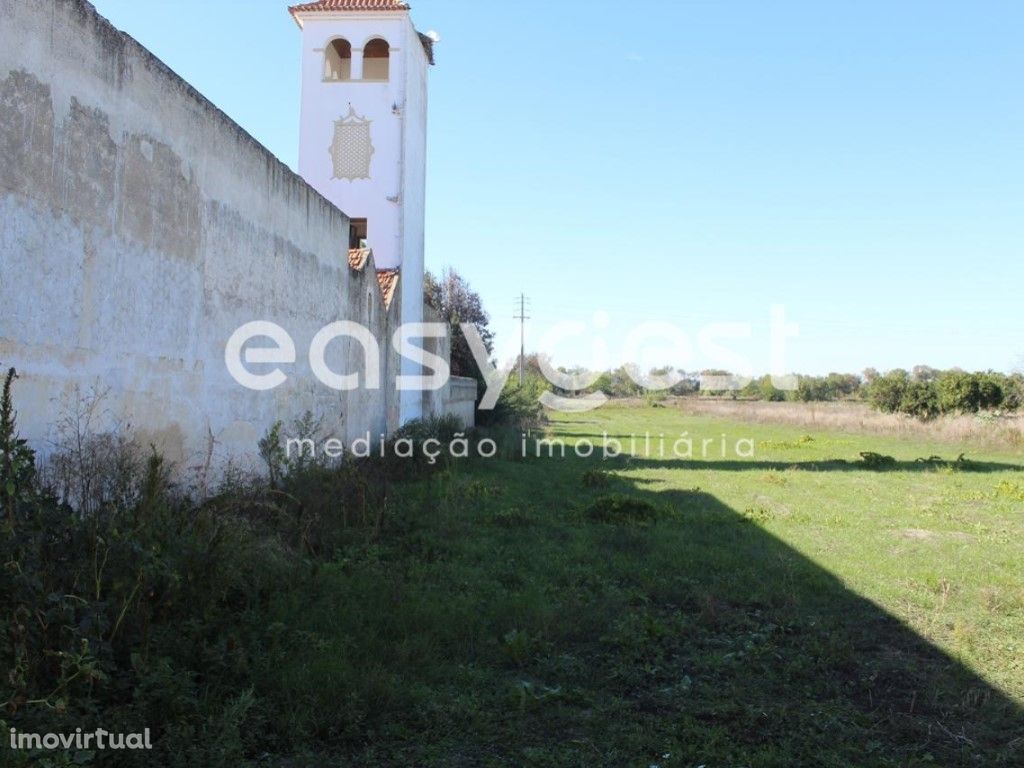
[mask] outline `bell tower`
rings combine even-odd
[[[352,220],[350,247],[370,247],[378,270],[399,271],[401,323],[423,322],[424,230],[427,102],[427,71],[433,63],[433,37],[419,33],[412,24],[408,5],[400,0],[321,0],[290,7],[290,12],[301,30],[302,42],[299,174]],[[422,393],[412,391],[400,392],[400,422],[421,416]],[[418,375],[415,364],[402,358],[402,374]]]

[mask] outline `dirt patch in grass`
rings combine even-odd
[[[910,528],[901,531],[900,534],[906,538],[916,540],[930,540],[937,539],[939,535],[934,532],[922,529]]]

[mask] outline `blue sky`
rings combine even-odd
[[[710,322],[750,323],[751,338],[726,344],[759,371],[768,369],[768,307],[781,303],[801,333],[787,344],[787,368],[810,373],[926,365],[1010,369],[1024,364],[1024,45],[1024,2],[775,2],[727,0],[667,2],[415,0],[412,16],[421,30],[436,29],[442,36],[431,78],[427,229],[427,267],[455,266],[481,294],[502,343],[518,345],[513,299],[522,290],[532,299],[528,341],[563,319],[582,323],[587,332],[550,350],[559,362],[588,364],[594,340],[603,339],[611,362],[622,362],[625,334],[640,321],[672,322],[692,340]],[[299,33],[279,0],[93,0],[101,14],[142,42],[293,168],[298,144]],[[697,353],[685,361],[656,348],[644,357],[694,369],[712,362]],[[607,312],[607,327],[597,330],[594,313]]]

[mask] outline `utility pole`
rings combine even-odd
[[[520,320],[521,338],[521,346],[519,360],[519,386],[522,387],[524,382],[525,341],[525,320],[530,319],[526,312],[526,305],[527,299],[522,292],[518,298],[518,312],[512,318]]]

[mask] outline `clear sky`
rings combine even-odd
[[[581,321],[589,331],[552,349],[558,362],[588,364],[596,333],[604,339],[612,362],[621,362],[625,334],[640,321],[674,322],[693,340],[709,322],[751,323],[752,338],[726,345],[767,370],[769,306],[782,303],[801,333],[787,345],[787,368],[810,373],[913,366],[1013,369],[1024,361],[1024,2],[693,0],[670,2],[414,0],[416,26],[442,34],[431,75],[427,229],[427,268],[455,267],[480,292],[503,344],[519,345],[513,298],[522,290],[532,299],[528,346],[559,320]],[[149,48],[290,166],[296,166],[299,110],[299,33],[280,0],[93,0],[101,13]],[[696,351],[689,360],[674,359],[664,348],[646,356],[691,369],[711,363]],[[607,312],[607,328],[597,330],[594,312]]]

